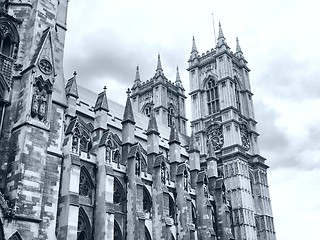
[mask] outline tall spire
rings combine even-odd
[[[220,21],[219,22],[219,28],[218,39],[222,38],[225,39],[222,29]]]
[[[134,89],[141,84],[140,75],[139,71],[139,67],[137,64],[136,71],[136,75],[132,89]]]
[[[242,51],[240,46],[238,37],[236,37],[236,52],[239,53],[241,52],[242,54]]]
[[[133,113],[132,106],[130,98],[130,94],[131,92],[129,88],[128,89],[126,93],[127,93],[127,99],[124,112],[122,123],[129,121],[133,123],[134,125],[135,123],[134,115]]]
[[[162,67],[161,63],[160,54],[158,54],[158,59],[156,72],[155,77],[162,76],[164,76]]]
[[[191,53],[194,52],[198,52],[197,49],[194,36],[193,35],[192,44],[192,49]]]
[[[182,82],[180,77],[179,70],[178,66],[177,65],[176,79],[175,84],[180,87],[182,87]]]
[[[139,67],[137,64],[136,70],[136,74],[135,81],[139,81],[140,83],[140,76],[139,71]]]
[[[194,36],[193,35],[192,42],[192,49],[191,53],[190,60],[195,60],[193,59],[197,58],[198,54],[198,51],[197,50]]]
[[[230,49],[226,42],[226,40],[223,33],[220,21],[219,22],[219,32],[217,42],[217,50],[220,52],[225,50],[229,50]]]

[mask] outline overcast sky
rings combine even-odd
[[[90,1],[80,0],[69,1],[68,28],[65,48],[64,71],[67,79],[71,77],[74,70],[78,72],[78,83],[100,93],[106,84],[108,97],[125,105],[125,89],[132,86],[135,75],[135,67],[139,64],[141,80],[145,81],[154,75],[157,61],[157,54],[160,53],[165,75],[171,80],[175,80],[176,67],[179,66],[181,78],[188,93],[189,88],[187,68],[191,50],[192,36],[196,39],[197,48],[200,53],[206,52],[215,46],[215,42],[212,17],[213,12],[216,30],[220,19],[227,43],[234,51],[237,36],[249,67],[256,116],[258,127],[261,152],[270,167],[268,177],[276,230],[278,240],[319,239],[320,215],[320,91],[320,46],[320,27],[319,7],[316,1],[281,0],[257,1],[250,0],[232,1],[132,0],[94,0]]]

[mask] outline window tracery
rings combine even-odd
[[[212,79],[210,79],[207,84],[207,87],[206,92],[207,98],[208,114],[210,115],[220,111],[219,98],[219,93],[218,86],[214,80]]]
[[[79,190],[79,195],[84,197],[91,198],[92,198],[93,192],[93,186],[91,178],[88,172],[85,168],[86,167],[82,166],[80,172]]]
[[[77,234],[77,240],[91,240],[92,238],[92,232],[90,222],[83,208],[81,206],[79,209],[78,221]]]
[[[115,219],[114,224],[114,240],[122,240],[122,233],[120,228],[119,225]]]

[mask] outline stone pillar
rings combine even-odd
[[[66,136],[64,143],[63,151],[65,156],[63,162],[62,175],[62,179],[59,202],[58,213],[58,229],[57,238],[60,240],[77,240],[77,234],[79,206],[79,189],[80,167],[80,161],[78,153],[74,153],[71,151],[72,147],[72,135],[71,133]]]
[[[106,157],[106,146],[102,144],[99,148],[97,152],[97,161],[98,165],[96,193],[95,219],[94,225],[95,227],[95,231],[94,233],[95,239],[108,240],[113,240],[114,236],[114,207],[113,203],[114,181],[114,173],[111,164],[105,161]],[[107,132],[102,133],[106,134]]]
[[[188,193],[188,188],[187,184],[188,180],[187,180],[189,172],[185,163],[183,163],[178,166],[177,170],[176,183],[177,200],[178,212],[178,218],[177,216],[178,224],[178,239],[185,240],[190,240],[190,232],[188,224],[190,222],[191,212],[190,206],[192,205],[187,203],[189,202],[191,203],[191,199]]]

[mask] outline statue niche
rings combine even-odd
[[[44,122],[47,120],[47,116],[50,96],[52,91],[52,86],[49,80],[44,81],[41,75],[40,77],[35,78],[34,90],[33,92],[31,108],[31,117],[40,121]]]

